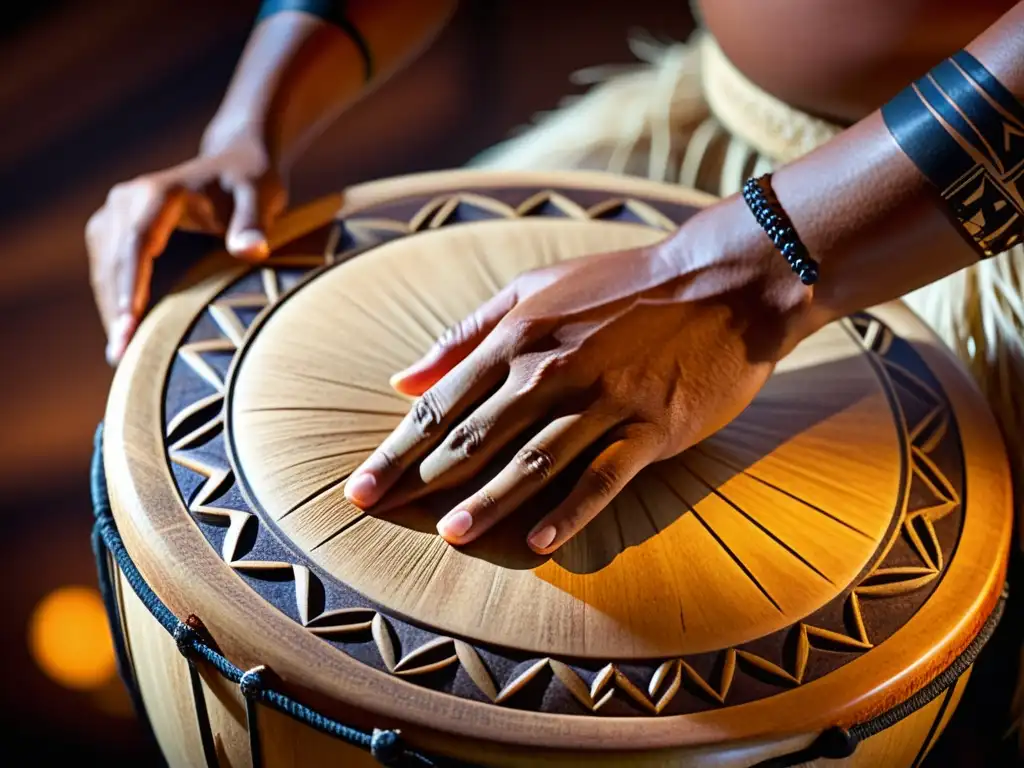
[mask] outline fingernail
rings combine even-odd
[[[348,499],[359,506],[363,507],[372,505],[377,499],[377,484],[376,479],[372,474],[365,472],[357,472],[348,479],[345,488],[345,494]]]
[[[228,249],[233,253],[262,259],[269,256],[269,246],[263,234],[254,230],[246,230],[230,238],[228,244]]]
[[[389,385],[394,389],[400,381],[406,377],[408,368],[406,370],[393,374],[389,379]]]
[[[556,528],[551,525],[547,525],[532,533],[528,538],[528,542],[533,549],[537,550],[543,550],[550,546],[556,537]]]
[[[105,355],[108,365],[112,366],[116,366],[119,361],[118,349],[115,346],[113,340],[106,345]]]
[[[437,527],[438,533],[445,538],[458,538],[466,534],[472,526],[473,519],[469,512],[465,510],[455,510],[449,513],[438,522]]]
[[[105,353],[108,364],[115,365],[119,362],[126,348],[132,320],[131,315],[120,315],[112,324],[110,330]]]

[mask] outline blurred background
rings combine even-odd
[[[155,765],[161,760],[138,728],[115,670],[89,544],[91,521],[88,474],[92,435],[103,414],[111,373],[103,359],[104,341],[88,284],[83,227],[113,184],[190,158],[227,84],[258,7],[258,0],[40,0],[6,5],[0,13],[0,259],[0,356],[7,371],[0,379],[0,569],[4,611],[0,629],[0,725],[6,755],[32,755],[29,764]],[[292,178],[292,199],[297,204],[355,182],[409,172],[457,166],[575,90],[567,80],[572,71],[589,65],[632,61],[625,40],[634,26],[681,40],[693,28],[685,0],[632,0],[628,3],[574,0],[464,0],[454,20],[425,55],[346,114],[307,154]]]
[[[141,732],[116,673],[89,542],[91,522],[88,477],[92,435],[103,414],[111,373],[103,360],[104,340],[89,288],[83,234],[85,223],[114,183],[190,158],[227,84],[256,14],[258,0],[38,0],[6,5],[0,13],[0,252],[0,356],[6,368],[0,382],[0,578],[4,611],[0,629],[0,728],[6,755],[31,755],[30,764],[160,765],[160,757]],[[464,0],[458,13],[427,53],[348,112],[309,151],[292,176],[291,200],[301,203],[356,182],[404,173],[457,166],[577,90],[568,80],[572,71],[592,65],[633,61],[625,42],[630,29],[641,28],[665,37],[684,39],[694,26],[685,0]],[[961,706],[928,765],[974,765],[966,732],[973,707]]]

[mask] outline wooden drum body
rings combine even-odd
[[[602,764],[750,766],[780,756],[833,755],[833,766],[912,766],[921,761],[952,713],[1001,598],[1011,522],[1008,468],[993,419],[958,364],[903,306],[885,306],[833,324],[798,346],[740,418],[698,447],[646,470],[579,536],[550,559],[530,554],[523,537],[542,509],[527,510],[468,548],[450,548],[433,530],[447,500],[434,500],[379,518],[361,513],[343,499],[344,479],[399,421],[411,404],[388,387],[388,377],[417,358],[442,331],[523,271],[579,255],[651,243],[663,237],[707,201],[693,192],[641,181],[591,174],[469,174],[458,171],[366,184],[289,216],[278,230],[272,260],[252,270],[221,258],[150,313],[117,374],[107,413],[103,456],[113,514],[129,557],[162,603],[228,662],[329,718],[364,729],[398,729],[408,747],[489,766]],[[371,758],[258,700],[255,705],[206,658],[185,658],[115,567],[120,626],[141,698],[162,750],[174,766],[359,764]]]

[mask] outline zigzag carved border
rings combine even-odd
[[[326,240],[323,257],[274,258],[259,270],[259,291],[228,288],[207,307],[215,337],[193,340],[191,333],[177,350],[185,372],[214,390],[176,409],[165,428],[169,462],[201,479],[190,493],[180,472],[175,477],[194,520],[222,531],[219,549],[224,562],[245,576],[258,593],[268,577],[294,582],[294,606],[277,605],[316,635],[343,648],[348,642],[373,645],[372,663],[385,672],[434,686],[445,670],[460,669],[472,684],[472,697],[499,705],[518,706],[523,691],[542,678],[555,682],[587,713],[605,712],[613,700],[622,699],[635,714],[655,715],[679,709],[673,706],[681,690],[688,689],[711,706],[730,704],[737,674],[751,674],[781,690],[820,676],[810,672],[811,651],[861,653],[875,644],[862,610],[864,601],[913,593],[937,582],[947,559],[934,526],[960,508],[959,492],[930,456],[941,444],[958,441],[952,416],[941,393],[891,358],[896,338],[890,329],[869,314],[843,321],[876,362],[894,393],[893,378],[931,406],[924,417],[907,424],[902,408],[896,418],[904,419],[910,476],[925,485],[937,502],[902,514],[899,528],[871,567],[842,599],[846,625],[832,628],[804,620],[783,631],[796,639],[789,657],[772,660],[747,648],[728,648],[717,652],[712,674],[700,674],[693,659],[677,658],[653,662],[638,676],[636,664],[625,666],[611,661],[594,670],[554,658],[516,660],[510,674],[495,675],[485,658],[501,649],[483,649],[457,638],[434,634],[404,654],[396,628],[405,624],[369,604],[318,612],[313,595],[331,587],[308,563],[296,562],[289,549],[279,546],[281,557],[250,560],[251,548],[242,543],[259,539],[260,518],[253,511],[217,505],[237,481],[223,445],[225,381],[204,354],[234,355],[246,344],[248,329],[238,310],[265,311],[287,294],[278,281],[281,270],[307,270],[338,263],[388,240],[467,221],[541,216],[622,221],[671,231],[677,224],[648,201],[614,198],[584,207],[562,192],[539,191],[516,205],[481,194],[444,195],[423,202],[407,221],[365,215],[335,224]],[[917,563],[888,564],[889,552],[900,535],[909,543]],[[210,445],[216,446],[222,461],[209,460]],[[168,387],[168,406],[173,398],[173,379]]]

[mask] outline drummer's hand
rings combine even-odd
[[[268,257],[267,227],[283,208],[287,199],[279,175],[262,139],[250,132],[240,132],[223,141],[205,140],[202,154],[180,165],[119,184],[111,190],[104,205],[90,219],[85,230],[93,290],[107,337],[107,360],[114,365],[120,360],[147,304],[153,260],[163,251],[174,228],[180,227],[218,235],[225,234],[227,251],[240,258],[258,260]]]
[[[750,403],[773,369],[775,362],[809,331],[810,294],[757,229],[756,246],[722,253],[721,240],[687,236],[686,228],[663,246],[582,258],[521,276],[444,336],[426,356],[391,380],[399,392],[421,396],[401,424],[347,481],[346,495],[361,508],[373,507],[415,462],[423,460],[378,507],[384,510],[430,491],[466,482],[516,436],[529,441],[484,488],[454,507],[438,524],[438,532],[452,544],[467,544],[521,505],[586,449],[598,452],[565,500],[533,527],[527,542],[537,553],[551,553],[579,531],[646,465],[679,453],[728,423]]]

